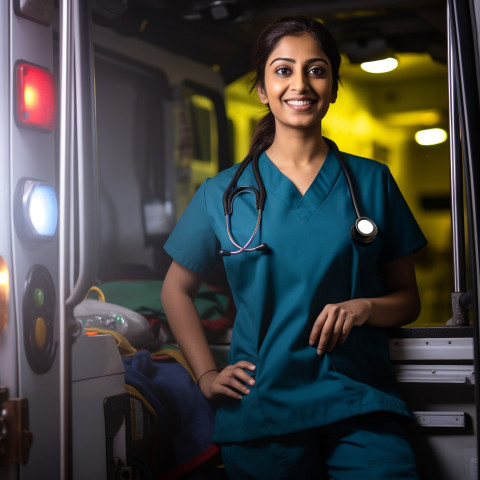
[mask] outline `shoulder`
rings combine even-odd
[[[351,168],[361,171],[376,173],[381,175],[385,174],[389,174],[389,168],[387,165],[375,160],[368,158],[359,156],[354,154],[342,152],[341,154]]]
[[[214,184],[223,186],[227,187],[233,177],[241,164],[239,163],[220,171],[217,175],[209,179],[209,182]]]
[[[214,177],[210,177],[205,180],[203,185],[205,192],[206,197],[209,197],[211,195],[216,195],[220,190],[223,193],[227,188],[236,172],[241,164],[239,163],[225,169],[216,174]]]
[[[353,177],[359,182],[363,184],[369,184],[370,182],[378,187],[383,186],[382,188],[389,188],[388,186],[393,179],[389,168],[387,165],[372,159],[348,153],[342,153],[343,158],[344,158]]]

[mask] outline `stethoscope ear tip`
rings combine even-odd
[[[255,250],[267,253],[268,252],[270,251],[270,247],[265,243],[263,243],[259,245],[255,248]]]
[[[231,252],[227,250],[222,250],[224,249],[220,250],[219,251],[219,255],[222,256],[230,256],[231,254]]]

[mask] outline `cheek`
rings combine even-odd
[[[282,98],[286,91],[287,90],[284,85],[276,83],[277,84],[271,84],[267,87],[266,92],[266,97],[267,97],[270,104],[273,102],[281,102]]]

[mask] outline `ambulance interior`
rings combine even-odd
[[[163,356],[173,342],[159,300],[160,285],[170,261],[161,247],[171,229],[203,179],[244,158],[255,123],[264,114],[264,108],[249,90],[249,49],[260,28],[274,18],[293,11],[289,2],[223,2],[219,5],[207,2],[177,2],[177,7],[138,0],[122,9],[119,1],[117,11],[110,11],[100,2],[94,2],[94,28],[99,200],[98,269],[95,284],[110,302],[130,308],[147,317],[156,342],[149,336],[133,347],[160,351]],[[390,168],[428,240],[428,246],[416,255],[417,278],[422,300],[422,314],[411,327],[444,327],[452,316],[452,240],[451,227],[446,8],[442,1],[402,2],[299,2],[295,4],[295,13],[304,13],[324,20],[337,38],[342,53],[341,84],[336,104],[332,105],[324,124],[325,135],[335,140],[341,149],[385,162]],[[215,274],[205,280],[198,304],[207,335],[220,365],[224,364],[235,313],[220,264]],[[360,63],[386,57],[396,57],[399,67],[387,73],[368,73],[361,69]],[[428,475],[448,473],[448,460],[432,459],[432,444],[441,451],[444,445],[430,438]],[[436,143],[421,145],[417,131],[431,131],[445,135]],[[468,447],[474,439],[471,421],[460,430],[453,429],[457,446],[462,432]],[[424,396],[421,382],[407,379],[406,396]],[[454,438],[446,425],[440,434],[447,447]],[[465,387],[465,402],[473,402],[473,390]],[[437,410],[453,410],[447,399]],[[424,400],[421,410],[427,410],[429,400]],[[95,290],[88,297],[98,298]],[[471,371],[471,357],[466,363]]]
[[[177,408],[171,406],[186,394],[197,418],[192,424],[213,422],[207,412],[172,337],[160,301],[161,284],[170,261],[161,246],[202,180],[245,158],[253,128],[265,110],[249,87],[249,53],[254,37],[270,20],[289,13],[302,13],[324,20],[338,40],[342,55],[341,84],[336,104],[332,105],[324,124],[324,134],[335,141],[340,149],[387,163],[429,242],[416,256],[417,279],[422,301],[422,315],[409,328],[445,327],[452,316],[451,294],[453,290],[446,4],[439,0],[363,2],[265,1],[234,0],[230,1],[179,0],[174,4],[160,0],[92,1],[96,110],[96,140],[98,171],[98,218],[93,215],[88,226],[96,234],[95,255],[98,267],[87,296],[97,307],[102,300],[118,307],[113,313],[127,312],[120,322],[92,310],[76,310],[76,315],[91,336],[113,331],[126,369],[131,368],[131,359],[147,352],[160,375],[165,364],[175,368],[166,373],[165,382],[178,388],[175,392],[153,394],[132,383],[128,392],[137,405],[129,449],[139,471],[160,473],[175,478],[222,478],[221,460],[215,447],[190,430],[178,432]],[[405,394],[415,411],[423,411],[425,427],[412,426],[424,478],[468,478],[475,462],[475,409],[471,382],[473,357],[469,353],[455,359],[456,370],[437,383],[419,373],[401,369],[398,376],[405,379]],[[225,364],[235,311],[220,263],[217,270],[204,281],[197,303],[207,335],[220,367]],[[391,56],[399,62],[397,68],[387,73],[367,73],[359,64]],[[444,134],[437,143],[421,145],[417,131]],[[457,425],[443,424],[431,427],[425,411],[433,409],[432,422],[457,415]],[[426,360],[445,364],[434,356],[444,349],[441,339],[432,357],[421,359],[420,368],[432,371]],[[449,338],[472,337],[467,314],[461,334],[448,332]],[[175,377],[179,364],[186,374],[188,388]],[[455,383],[456,393],[441,391],[450,380]],[[74,443],[74,467],[79,450],[86,447]],[[470,353],[471,339],[460,347]]]
[[[163,10],[160,2],[131,2],[125,16],[110,20],[100,17],[94,30],[96,79],[100,212],[99,279],[103,281],[125,276],[150,275],[162,278],[168,263],[162,251],[162,244],[172,226],[203,179],[244,158],[255,122],[266,112],[253,93],[249,95],[249,49],[260,28],[273,18],[292,11],[287,2],[264,2],[258,7],[249,2],[234,2],[223,14],[240,16],[214,21],[215,9],[198,2],[179,2],[178,10]],[[325,21],[339,42],[343,57],[339,97],[324,121],[325,135],[333,138],[342,149],[387,163],[430,243],[416,258],[418,280],[422,296],[422,314],[414,326],[443,326],[451,316],[450,294],[452,287],[450,206],[449,143],[446,137],[434,145],[420,145],[414,138],[418,131],[436,128],[448,132],[448,111],[446,13],[443,1],[385,2],[378,8],[371,2],[343,2],[332,4],[297,2],[294,11],[315,16]],[[367,73],[360,68],[360,63],[393,55],[399,62],[396,70],[381,74]],[[159,214],[164,224],[151,224],[149,214]],[[163,51],[156,52],[156,47],[169,49],[168,59]],[[127,53],[135,51],[135,65]],[[116,56],[107,51],[114,45]]]

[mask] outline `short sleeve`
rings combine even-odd
[[[387,167],[386,190],[387,197],[386,202],[387,208],[386,213],[386,224],[384,240],[384,244],[382,249],[381,260],[385,263],[410,253],[413,253],[426,245],[427,241],[411,211],[398,186]]]
[[[214,267],[218,259],[219,243],[209,221],[206,205],[207,185],[208,179],[203,182],[197,191],[171,233],[164,246],[165,251],[174,259],[179,263],[189,269],[201,274],[206,273]]]

